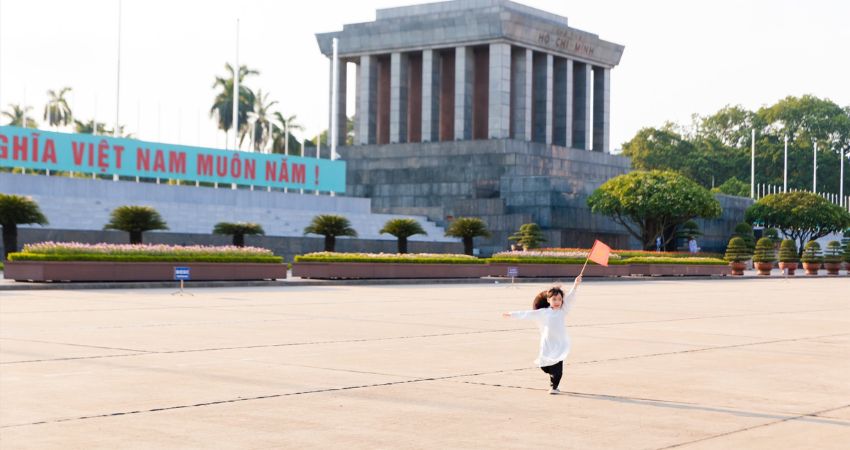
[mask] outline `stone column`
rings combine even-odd
[[[390,81],[390,143],[406,142],[408,134],[407,130],[408,126],[407,121],[408,99],[408,83],[409,79],[408,72],[408,58],[406,54],[395,52],[391,54]]]
[[[377,57],[370,55],[364,55],[360,57],[360,62],[358,72],[358,78],[357,95],[358,99],[357,110],[357,143],[361,145],[374,144],[376,141],[376,116],[377,94]]]
[[[472,84],[473,76],[473,58],[472,49],[468,47],[457,47],[455,51],[455,121],[454,132],[455,140],[467,140],[471,139],[472,127],[472,106],[473,88]]]
[[[488,139],[505,139],[509,137],[510,131],[511,77],[511,46],[506,43],[494,43],[489,45],[489,61],[488,120]]]
[[[552,143],[552,111],[553,89],[553,55],[536,52],[533,58],[533,84],[532,91],[533,95],[532,118],[532,140],[536,142],[544,143],[548,145]]]
[[[574,71],[573,124],[572,128],[573,148],[590,150],[591,136],[591,119],[590,115],[591,107],[590,99],[591,91],[591,67],[589,64],[574,62]]]
[[[347,68],[346,63],[341,57],[338,62],[339,66],[337,100],[337,146],[344,146],[346,142],[347,125],[346,104],[346,92]],[[331,137],[330,133],[332,120],[330,119],[333,109],[329,107],[328,142],[329,146]],[[333,66],[331,57],[331,86],[333,82]],[[332,89],[329,93],[329,103],[332,103]]]
[[[571,143],[572,97],[572,61],[564,58],[555,58],[554,64],[553,89],[553,144],[558,146],[569,147]]]
[[[593,67],[594,76],[593,127],[593,151],[605,153],[610,153],[610,69],[602,67]]]
[[[533,53],[531,49],[514,48],[512,52],[511,77],[511,137],[518,140],[531,141],[532,84],[532,59]]]
[[[435,142],[439,140],[439,80],[439,59],[438,54],[432,50],[423,50],[422,77],[422,142]]]

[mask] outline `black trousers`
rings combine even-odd
[[[550,366],[541,367],[541,370],[546,373],[550,375],[550,384],[553,389],[557,389],[561,380],[562,376],[563,368],[563,361],[559,361],[558,363]]]

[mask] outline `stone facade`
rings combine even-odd
[[[606,153],[610,152],[609,133],[611,69],[619,63],[624,47],[601,39],[597,35],[569,27],[566,18],[505,0],[460,0],[377,10],[376,21],[345,25],[342,31],[317,34],[320,51],[331,58],[333,39],[338,39],[338,53],[342,68],[351,62],[357,66],[357,144],[363,145],[447,140],[502,139],[510,138],[578,148]],[[341,71],[337,82],[341,97],[347,90],[345,72]],[[338,144],[344,143],[344,134],[340,132]],[[344,112],[345,102],[340,99],[338,105]]]

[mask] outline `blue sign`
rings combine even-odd
[[[507,276],[513,278],[518,276],[519,274],[519,268],[517,267],[508,267],[507,270]]]
[[[174,267],[174,279],[177,280],[190,280],[190,268],[188,267]]]
[[[62,133],[9,126],[0,126],[0,167],[5,167],[103,174],[115,174],[123,176],[170,179],[310,190],[344,193],[346,167],[344,161],[294,156],[193,147],[95,135]]]

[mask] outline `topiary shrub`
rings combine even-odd
[[[794,262],[798,262],[797,249],[794,240],[788,239],[784,239],[780,245],[779,256],[779,261],[787,263]]]
[[[540,243],[546,241],[540,228],[536,223],[522,224],[519,230],[508,238],[510,240],[515,241],[525,250],[540,248]]]
[[[751,253],[754,252],[755,246],[755,238],[752,226],[747,223],[743,222],[736,225],[733,235],[734,236],[740,237],[744,240],[745,244]]]
[[[740,237],[734,237],[729,240],[724,258],[726,261],[733,262],[741,262],[749,260],[752,256],[752,253],[749,249],[744,239]]]
[[[763,233],[763,237],[769,238],[775,245],[780,245],[782,239],[779,235],[779,231],[775,228],[766,228]]]
[[[762,237],[756,244],[755,251],[753,257],[753,262],[760,263],[772,263],[777,260],[776,253],[772,240],[766,237]]]
[[[843,256],[840,242],[835,240],[834,240],[827,243],[824,253],[823,260],[824,264],[841,264]]]
[[[821,249],[820,244],[816,241],[810,241],[805,245],[801,260],[803,263],[807,263],[818,264],[822,262],[823,258],[821,253]]]

